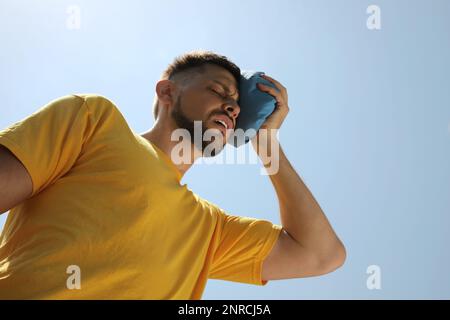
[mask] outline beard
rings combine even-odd
[[[213,157],[221,152],[226,144],[220,145],[214,140],[217,140],[213,137],[212,141],[204,141],[203,137],[206,130],[210,128],[206,127],[204,120],[201,123],[201,140],[199,144],[196,140],[195,142],[194,127],[194,120],[190,119],[183,111],[181,105],[181,94],[178,99],[171,112],[171,117],[175,122],[178,128],[185,129],[189,132],[192,146],[193,144],[197,150],[201,151],[202,157]],[[205,148],[211,144],[215,144],[210,147],[210,154],[204,154]]]

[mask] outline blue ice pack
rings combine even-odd
[[[227,143],[231,144],[237,148],[241,145],[249,142],[256,134],[268,116],[274,111],[276,102],[275,98],[268,93],[260,90],[256,85],[258,82],[272,87],[278,90],[273,83],[259,76],[264,72],[247,70],[242,70],[241,73],[239,89],[239,100],[240,112],[236,121],[236,126],[233,135],[231,135]]]

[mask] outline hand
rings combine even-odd
[[[258,83],[257,85],[258,89],[271,95],[275,98],[276,102],[274,111],[267,118],[251,141],[253,147],[265,165],[269,162],[273,154],[277,155],[279,151],[279,143],[276,135],[289,111],[288,102],[288,96],[286,88],[273,78],[262,74],[261,77],[273,83],[277,89]]]
[[[273,83],[278,90],[269,86],[259,83],[257,85],[258,89],[271,95],[275,98],[276,102],[274,111],[266,119],[260,128],[269,129],[279,129],[283,122],[289,111],[288,102],[288,98],[287,89],[276,80],[266,75],[261,75],[261,77]]]

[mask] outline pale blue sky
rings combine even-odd
[[[0,0],[0,129],[29,115],[50,100],[69,93],[82,92],[98,93],[114,100],[135,132],[143,132],[153,125],[152,106],[155,84],[164,68],[176,55],[195,49],[208,49],[226,55],[243,69],[261,70],[278,80],[288,89],[290,112],[280,132],[281,145],[291,162],[314,195],[347,248],[348,257],[345,266],[332,274],[314,278],[272,281],[265,287],[209,280],[203,299],[349,299],[450,298],[450,161],[450,0],[418,1],[365,1],[361,0],[323,1],[275,1],[235,0],[223,2],[170,0],[166,1],[64,1]],[[259,165],[199,165],[192,168],[181,180],[199,195],[217,204],[230,213],[267,219],[279,224],[278,204],[274,190],[268,177],[259,175]],[[381,30],[368,30],[366,8],[373,3],[381,8]],[[366,269],[370,264],[381,267],[381,290],[368,290]],[[71,30],[66,27],[68,5],[77,5],[81,10],[81,29]],[[4,225],[5,214],[0,217],[0,226]]]

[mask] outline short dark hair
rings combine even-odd
[[[201,74],[205,72],[205,64],[213,64],[222,67],[230,72],[236,81],[239,88],[241,70],[237,65],[232,62],[225,56],[217,54],[211,51],[203,50],[195,50],[183,54],[175,58],[174,60],[164,71],[161,76],[161,80],[167,79],[176,81],[173,76],[182,74],[184,83],[192,78],[193,75],[197,74]],[[156,94],[153,105],[153,114],[155,119],[157,118],[159,105],[158,104],[158,98]]]

